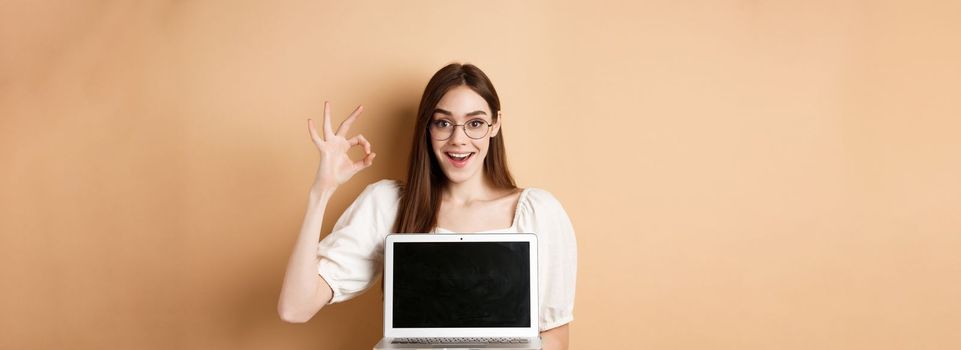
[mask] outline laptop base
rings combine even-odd
[[[403,344],[393,343],[393,338],[383,338],[374,346],[373,350],[404,349],[410,350],[412,349],[435,350],[447,349],[456,350],[474,349],[497,350],[540,350],[542,347],[540,336],[533,338],[528,338],[528,343],[489,343],[467,344]]]

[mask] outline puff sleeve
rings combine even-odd
[[[330,286],[333,292],[331,304],[348,300],[358,296],[373,286],[383,272],[384,239],[391,229],[395,218],[399,199],[398,194],[399,188],[395,181],[381,180],[368,186],[343,213],[335,224],[331,233],[321,240],[318,247],[318,273]]]
[[[568,323],[573,320],[573,311],[576,282],[577,260],[577,248],[573,226],[569,217],[559,201],[549,192],[539,189],[532,189],[528,197],[529,202],[525,209],[531,211],[524,216],[529,217],[533,232],[538,235],[539,293],[539,331],[545,331]]]

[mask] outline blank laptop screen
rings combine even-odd
[[[530,242],[398,242],[394,244],[393,271],[393,328],[444,328],[529,327],[531,322],[530,315]]]

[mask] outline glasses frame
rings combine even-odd
[[[433,120],[428,123],[428,132],[433,140],[440,141],[445,141],[449,139],[453,136],[456,131],[456,127],[460,126],[464,133],[467,137],[474,140],[478,140],[483,138],[490,134],[493,124],[484,119],[480,118],[476,118],[467,121],[463,124],[455,124],[451,121],[446,119]],[[445,120],[452,124],[452,129],[450,133],[446,138],[440,139],[435,137],[432,130],[432,125],[436,122],[441,120]],[[481,136],[476,138],[469,135],[465,128],[467,124],[474,121],[479,121],[484,122],[487,126],[487,131]]]

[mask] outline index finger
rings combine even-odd
[[[363,110],[363,106],[359,105],[351,114],[348,118],[341,123],[336,133],[339,136],[345,137],[352,123],[353,123]]]
[[[331,125],[331,118],[330,105],[329,101],[325,101],[324,108],[324,127],[323,125],[324,133],[324,139],[330,139],[330,137],[334,136]]]
[[[313,123],[312,119],[308,118],[308,131],[309,135],[311,138],[315,143],[319,143],[323,141],[317,133],[317,132],[313,124]]]

